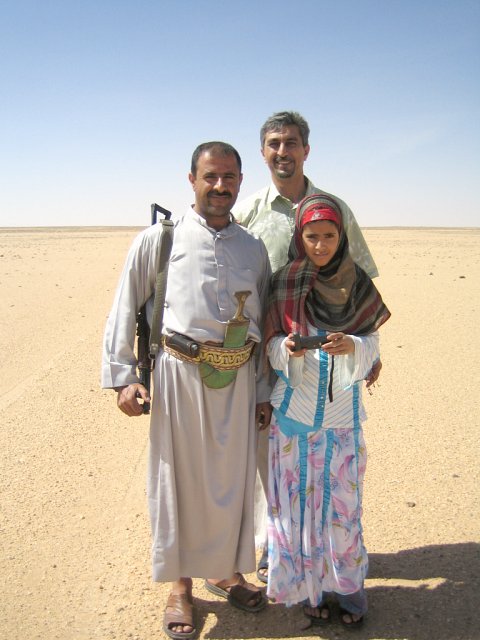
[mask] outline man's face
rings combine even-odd
[[[262,151],[265,161],[268,166],[273,177],[281,179],[303,176],[303,165],[308,156],[310,148],[309,145],[304,146],[302,140],[299,129],[297,125],[289,125],[278,131],[271,131],[266,134]]]
[[[229,215],[238,195],[243,176],[240,172],[235,155],[221,155],[207,151],[200,156],[197,163],[196,177],[190,173],[189,178],[195,194],[195,211],[207,220],[208,225],[218,230],[225,227],[230,221]]]

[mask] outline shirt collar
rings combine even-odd
[[[214,229],[208,225],[206,219],[195,211],[192,204],[188,209],[187,215],[192,219],[209,231],[214,235],[218,234],[224,237],[232,236],[237,230],[237,223],[236,223],[232,213],[230,213],[230,220],[228,225],[222,229],[218,231]]]
[[[292,205],[291,201],[287,198],[281,195],[273,182],[272,181],[267,194],[267,204],[271,209],[271,204],[278,198],[288,202]],[[305,177],[307,185],[306,189],[305,196],[315,194],[315,187],[306,175]],[[296,204],[292,206],[296,207]]]

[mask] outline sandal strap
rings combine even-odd
[[[171,593],[168,597],[164,615],[164,623],[167,628],[173,625],[194,626],[193,619],[193,609],[192,596],[186,593],[180,594],[175,594]]]
[[[234,574],[237,578],[237,582],[230,584],[228,580],[223,580],[215,585],[217,587],[230,593],[232,588],[235,586],[243,586],[247,584],[244,577],[241,573],[237,572]],[[250,586],[255,586],[254,584]]]
[[[260,559],[258,563],[257,570],[264,569],[268,569],[269,564],[268,561],[268,550],[266,549],[265,548]]]
[[[262,593],[253,584],[247,583],[244,579],[243,584],[238,584],[234,585],[230,588],[229,592],[232,598],[233,598],[242,604],[246,605],[253,600],[257,604],[261,601],[262,597]]]
[[[262,593],[255,584],[247,582],[243,575],[237,571],[235,574],[239,581],[234,584],[224,584],[225,581],[218,583],[216,586],[225,591],[234,599],[245,605],[252,600],[255,600],[257,605],[263,598]]]

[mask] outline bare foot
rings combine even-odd
[[[360,626],[363,622],[363,616],[361,615],[353,614],[344,610],[340,611],[341,620],[342,624],[346,627],[355,627]]]
[[[304,605],[303,610],[304,614],[308,617],[315,623],[325,623],[330,621],[330,608],[328,604],[325,603],[316,607],[312,607],[308,605]]]

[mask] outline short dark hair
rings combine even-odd
[[[288,126],[295,125],[298,127],[302,140],[303,146],[307,146],[308,144],[310,130],[307,122],[298,112],[292,111],[286,111],[273,114],[263,125],[260,131],[261,146],[263,148],[265,140],[266,134],[271,131],[279,131]]]
[[[191,172],[194,177],[196,176],[198,160],[203,153],[210,152],[214,155],[233,156],[236,158],[240,174],[242,170],[242,164],[240,156],[237,150],[231,145],[227,143],[219,141],[212,141],[203,143],[197,146],[192,156],[191,167]]]

